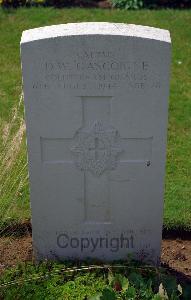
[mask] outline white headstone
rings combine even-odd
[[[32,212],[33,244],[38,259],[45,258],[83,258],[91,257],[105,260],[124,259],[131,253],[138,259],[157,263],[160,257],[160,250],[162,226],[167,120],[169,85],[170,36],[168,31],[155,28],[133,25],[106,23],[78,23],[38,28],[23,32],[21,43],[21,50],[28,146],[30,181],[30,192]]]

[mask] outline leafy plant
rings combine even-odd
[[[43,299],[50,300],[54,299],[81,300],[139,300],[165,300],[163,299],[176,300],[181,299],[190,300],[190,287],[183,285],[178,285],[174,277],[168,274],[165,269],[146,266],[134,261],[116,265],[113,264],[109,265],[88,265],[87,261],[82,264],[78,262],[52,263],[54,262],[46,261],[39,264],[31,264],[19,265],[15,268],[6,270],[0,280],[0,299],[12,299],[16,294],[18,299]]]
[[[143,7],[143,1],[141,0],[111,0],[112,6],[116,8],[123,9],[139,9]]]

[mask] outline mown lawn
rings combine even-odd
[[[23,103],[19,107],[19,103],[21,92],[21,73],[19,52],[19,45],[22,31],[31,28],[48,25],[71,22],[92,21],[101,21],[118,22],[139,24],[163,28],[170,30],[172,38],[172,60],[171,83],[169,114],[167,170],[165,194],[165,202],[164,225],[169,228],[177,228],[191,229],[191,125],[191,11],[162,10],[158,11],[151,11],[147,10],[137,11],[127,11],[92,9],[63,9],[59,10],[50,8],[34,8],[30,9],[22,9],[6,11],[0,10],[0,112],[0,210],[0,227],[14,220],[18,221],[22,221],[30,217],[28,183],[25,138],[23,139],[24,134],[23,113]]]

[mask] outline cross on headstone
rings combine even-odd
[[[99,158],[102,154],[105,149],[104,145],[103,145],[101,141],[100,143],[100,140],[96,137],[93,142],[93,144],[94,145],[90,146],[89,151],[91,151],[93,154],[95,160],[98,160]]]
[[[128,163],[140,163],[150,166],[152,145],[152,137],[140,138],[121,138],[116,128],[112,128],[112,122],[111,118],[112,112],[112,101],[115,101],[114,98],[105,96],[93,97],[81,97],[82,106],[82,125],[80,129],[76,127],[76,133],[75,137],[67,138],[60,138],[54,139],[41,137],[41,144],[42,161],[45,163],[72,163],[76,159],[76,164],[80,171],[84,171],[84,222],[107,223],[111,223],[110,198],[110,174],[115,168],[128,167]]]

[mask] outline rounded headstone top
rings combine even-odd
[[[164,42],[171,43],[170,35],[169,31],[157,28],[145,26],[130,24],[119,23],[97,22],[84,22],[82,23],[72,23],[57,25],[48,26],[27,30],[22,33],[21,44],[39,40],[47,39],[52,38],[69,36],[90,35],[105,35],[122,36],[142,38],[147,39],[158,40]]]

